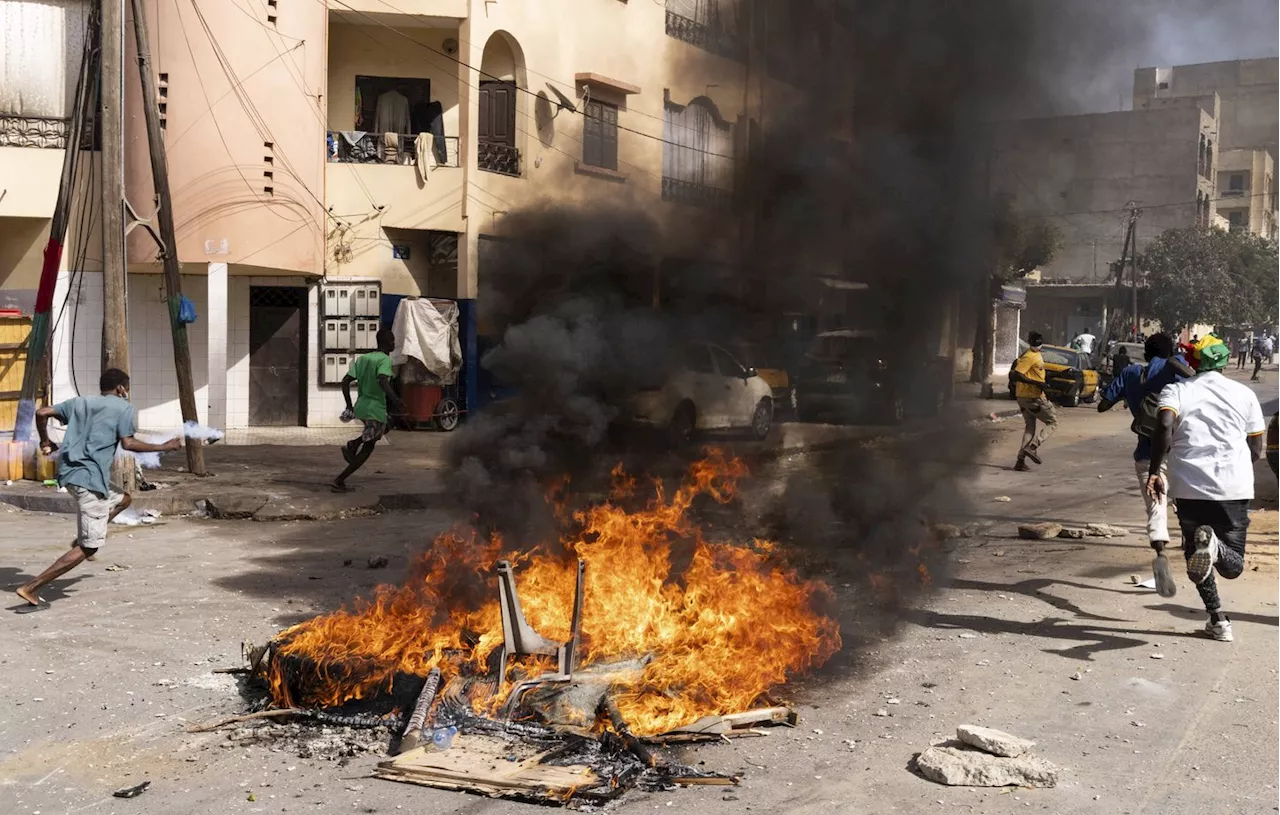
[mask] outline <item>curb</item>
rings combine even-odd
[[[139,510],[152,509],[169,516],[183,516],[196,512],[203,505],[212,519],[245,519],[263,522],[331,520],[360,514],[435,509],[447,504],[445,493],[399,493],[342,499],[338,496],[278,498],[263,497],[247,502],[243,494],[216,494],[198,495],[140,493],[135,495],[133,506]],[[67,494],[54,491],[42,492],[10,491],[0,490],[0,502],[26,511],[73,515],[76,511],[75,501]]]

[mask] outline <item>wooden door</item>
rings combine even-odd
[[[0,321],[0,431],[12,431],[15,423],[18,402],[27,359],[27,342],[31,329],[32,319],[24,317],[2,317]]]
[[[305,424],[306,352],[306,289],[299,287],[250,287],[249,425],[254,426],[297,426]]]
[[[484,143],[501,144],[509,146],[515,146],[516,86],[509,82],[487,80],[480,82],[479,95],[479,124],[478,141]]]

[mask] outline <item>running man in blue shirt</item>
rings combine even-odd
[[[1194,376],[1194,372],[1183,357],[1177,354],[1172,338],[1168,334],[1158,333],[1146,339],[1144,346],[1145,365],[1136,362],[1118,372],[1104,392],[1098,405],[1098,412],[1105,412],[1123,399],[1133,416],[1132,431],[1138,436],[1134,455],[1135,469],[1145,503],[1149,542],[1157,555],[1153,566],[1157,589],[1161,596],[1172,597],[1177,592],[1171,569],[1164,554],[1164,548],[1169,543],[1167,492],[1152,496],[1146,488],[1149,466],[1152,456],[1152,436],[1156,430],[1159,394],[1165,386]],[[1167,467],[1161,472],[1167,483]]]

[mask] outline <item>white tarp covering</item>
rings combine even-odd
[[[456,303],[448,300],[434,300],[426,298],[405,298],[398,306],[393,324],[396,343],[391,358],[393,365],[403,365],[410,360],[417,360],[430,376],[440,383],[451,383],[461,365],[461,350],[458,334],[458,308]]]

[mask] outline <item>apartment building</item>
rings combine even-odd
[[[1219,155],[1217,170],[1216,210],[1220,225],[1233,231],[1246,230],[1273,240],[1277,239],[1274,160],[1270,152],[1264,149],[1223,150]]]
[[[1148,238],[1170,228],[1212,223],[1218,156],[1215,97],[1188,99],[1150,109],[1000,122],[994,129],[990,175],[993,192],[1011,196],[1019,210],[1047,218],[1060,229],[1064,240],[1058,256],[1041,270],[1043,277],[1080,283],[1103,282],[1108,276],[1109,263],[1121,257],[1125,233],[1123,219],[1127,202],[1134,201],[1143,207],[1138,239]]]
[[[1134,74],[1133,106],[1136,111],[1217,95],[1219,102],[1217,145],[1220,157],[1214,203],[1217,216],[1213,222],[1222,228],[1243,229],[1274,239],[1277,220],[1276,179],[1272,169],[1277,158],[1277,139],[1280,132],[1280,108],[1276,105],[1280,92],[1280,58],[1264,58],[1137,69]]]
[[[336,424],[342,401],[334,377],[338,349],[358,353],[359,330],[336,342],[325,329],[326,298],[351,296],[344,313],[353,329],[373,328],[379,294],[475,299],[484,273],[484,259],[505,213],[542,201],[630,200],[646,208],[671,234],[714,235],[699,247],[707,260],[731,262],[742,219],[731,205],[749,122],[761,123],[766,96],[775,115],[785,115],[785,84],[753,73],[742,4],[728,1],[509,0],[146,0],[185,292],[200,313],[189,337],[200,415],[218,427]],[[58,184],[75,77],[85,35],[86,0],[28,3],[0,0],[0,29],[24,58],[7,62],[0,77],[0,305],[31,310]],[[98,206],[88,194],[73,215],[54,308],[53,398],[92,391],[99,369],[102,298]],[[163,428],[180,421],[158,250],[145,229],[128,234],[128,305],[132,391],[142,426]],[[154,207],[132,35],[126,37],[125,182],[129,204],[144,218]],[[92,173],[110,172],[93,153],[79,185],[92,186]]]

